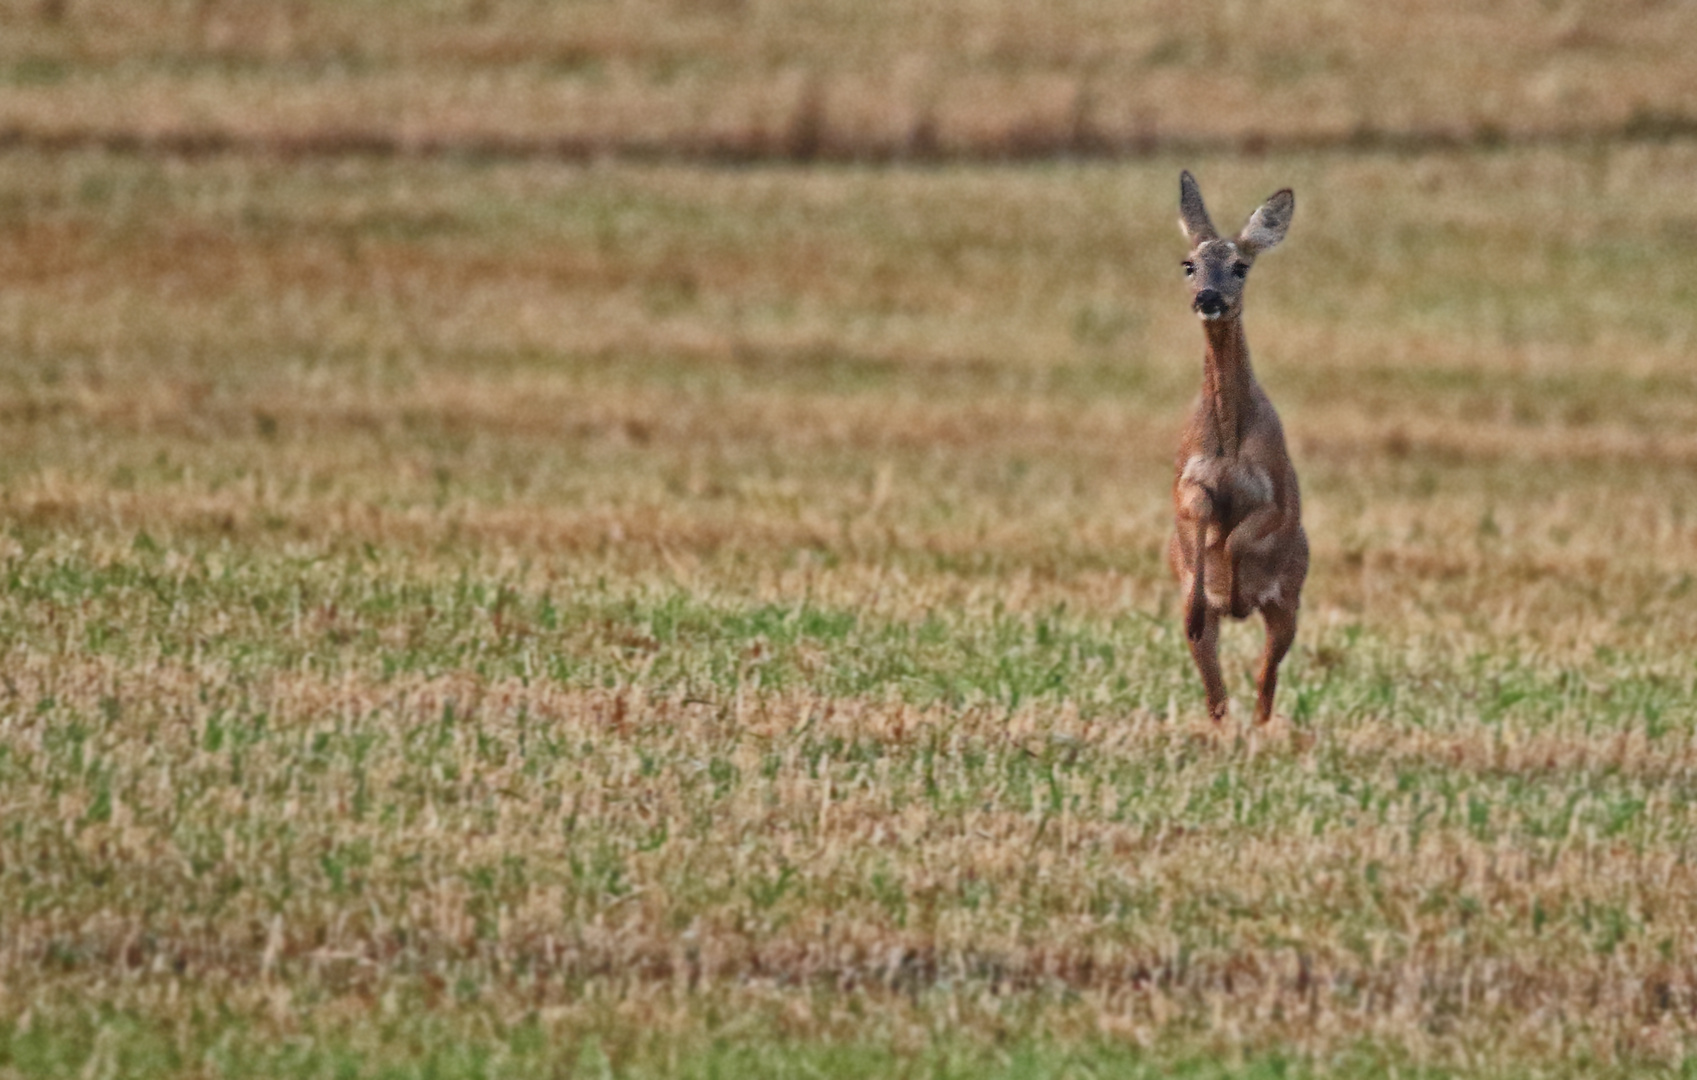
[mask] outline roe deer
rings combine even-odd
[[[1187,596],[1185,627],[1191,653],[1203,680],[1210,716],[1217,722],[1226,715],[1227,697],[1218,659],[1218,629],[1222,613],[1240,620],[1259,610],[1265,623],[1266,641],[1259,674],[1256,723],[1266,723],[1271,717],[1279,665],[1295,638],[1300,591],[1309,565],[1308,543],[1301,525],[1298,483],[1276,411],[1252,374],[1241,317],[1244,281],[1256,257],[1284,238],[1294,211],[1294,195],[1288,188],[1275,193],[1254,213],[1236,239],[1221,239],[1210,221],[1194,178],[1186,171],[1181,174],[1181,225],[1193,249],[1182,265],[1192,293],[1191,306],[1203,322],[1205,346],[1202,394],[1183,431],[1173,492],[1177,524],[1168,549],[1168,561]]]

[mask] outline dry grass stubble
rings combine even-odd
[[[1694,978],[1690,870],[1693,711],[1691,291],[1680,276],[1690,148],[1266,161],[1229,178],[1228,207],[1290,181],[1304,202],[1291,243],[1258,269],[1250,307],[1258,364],[1292,432],[1318,558],[1278,727],[1264,734],[1204,728],[1162,561],[1171,448],[1199,351],[1177,287],[1169,168],[798,172],[357,162],[287,170],[251,160],[164,163],[93,155],[0,158],[0,346],[4,351],[5,684],[0,702],[0,1009],[12,1054],[78,1028],[91,1002],[119,1047],[130,1017],[194,1062],[234,1031],[356,1042],[377,1063],[439,1045],[506,1046],[527,1023],[572,1046],[595,1032],[618,1068],[710,1042],[879,1043],[914,1053],[952,1037],[1138,1047],[1154,1061],[1290,1047],[1311,1063],[1365,1044],[1384,1060],[1502,1068],[1673,1065],[1687,1049]],[[1239,685],[1255,642],[1242,631],[1229,644]]]

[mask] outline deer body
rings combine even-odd
[[[1186,637],[1204,684],[1210,715],[1218,721],[1226,712],[1227,698],[1218,660],[1218,627],[1222,615],[1240,619],[1260,611],[1266,627],[1266,643],[1258,678],[1257,723],[1270,719],[1279,666],[1294,639],[1300,594],[1308,566],[1308,544],[1301,525],[1299,488],[1277,413],[1254,377],[1241,319],[1243,283],[1256,256],[1284,238],[1295,204],[1288,189],[1269,198],[1235,239],[1221,239],[1210,222],[1193,178],[1186,172],[1181,175],[1181,223],[1193,247],[1184,265],[1192,290],[1192,307],[1203,321],[1205,342],[1203,390],[1179,442],[1173,491],[1176,527],[1168,549],[1169,563],[1186,595]]]

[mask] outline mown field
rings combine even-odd
[[[548,152],[416,152],[255,142],[187,155],[45,137],[107,100],[106,131],[144,131],[159,101],[206,103],[196,122],[319,134],[283,93],[242,111],[244,78],[327,96],[323,57],[367,57],[371,82],[458,78],[475,135],[514,122],[493,69],[669,86],[663,59],[803,41],[802,10],[694,2],[670,24],[622,2],[556,25],[541,7],[420,5],[404,26],[379,5],[109,5],[22,4],[0,45],[13,135],[0,183],[0,1076],[929,1077],[1690,1075],[1697,1031],[1697,279],[1697,142],[1606,133],[1583,139],[1419,153],[1314,150],[932,167],[555,160]],[[1290,240],[1254,270],[1247,333],[1301,473],[1315,566],[1273,725],[1245,726],[1258,625],[1227,630],[1234,723],[1207,722],[1163,558],[1176,431],[1200,379],[1201,341],[1178,270],[1177,172],[1194,169],[1222,226],[1287,184],[1299,200]],[[1613,20],[1579,4],[1527,25],[1652,65],[1687,5],[1650,5]],[[632,28],[618,77],[545,59],[583,26]],[[873,20],[804,57],[875,72],[895,29]],[[955,42],[939,23],[936,66],[965,79],[1003,54]],[[1609,100],[1674,116],[1691,71],[1666,65],[1662,91]],[[483,18],[493,58],[431,52]],[[1396,27],[1351,31],[1365,68]],[[1438,102],[1413,98],[1418,129],[1449,124]],[[766,71],[726,59],[676,78]],[[743,19],[768,36],[712,36]]]
[[[1299,0],[1197,4],[1176,0],[935,0],[917,5],[828,0],[0,0],[0,142],[206,148],[232,145],[317,154],[439,148],[581,157],[610,153],[706,159],[992,159],[1224,146],[1489,144],[1612,135],[1646,138],[1697,135],[1697,72],[1687,44],[1697,38],[1697,8],[1680,0],[1426,0],[1390,6]]]

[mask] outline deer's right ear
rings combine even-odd
[[[1217,239],[1218,234],[1208,216],[1199,188],[1191,174],[1187,170],[1181,172],[1180,191],[1181,227],[1193,246],[1206,240]]]

